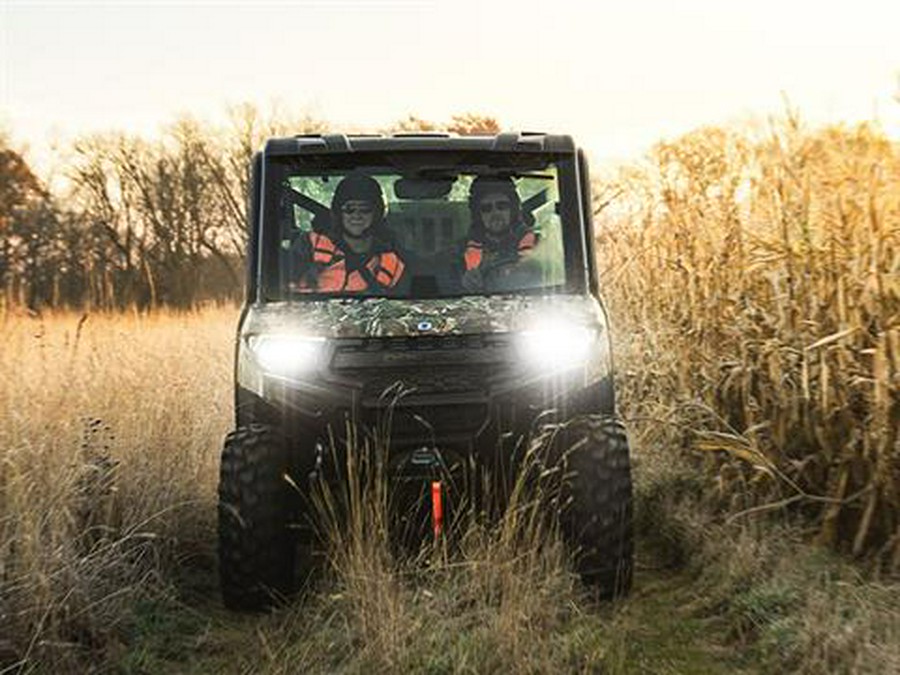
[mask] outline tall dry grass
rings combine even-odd
[[[222,616],[218,599],[213,596],[217,470],[222,440],[232,423],[232,342],[237,310],[210,310],[201,314],[107,315],[9,315],[2,322],[0,458],[0,670],[79,672],[92,668],[145,672],[185,668],[183,659],[205,656],[210,671],[321,672],[392,672],[433,668],[452,673],[487,669],[551,672],[561,658],[580,671],[598,667],[604,657],[599,619],[588,612],[557,535],[545,527],[546,506],[525,490],[498,525],[491,527],[476,516],[458,524],[454,551],[424,549],[417,557],[398,556],[388,532],[385,483],[358,476],[348,487],[329,531],[328,573],[294,606],[246,625],[239,616]],[[182,576],[204,577],[196,590]],[[352,456],[366,456],[363,440]],[[246,644],[258,634],[262,644]]]
[[[850,572],[831,583],[832,566],[794,566],[798,541],[776,543],[742,526],[756,509],[793,508],[806,515],[820,541],[897,566],[900,557],[896,386],[900,161],[894,148],[871,126],[807,132],[791,120],[766,134],[707,129],[659,147],[652,162],[633,167],[602,187],[620,192],[598,221],[602,283],[614,317],[623,411],[631,421],[643,528],[680,555],[697,557],[711,613],[727,607],[738,642],[771,641],[771,662],[807,672],[878,672],[879,664],[897,664],[898,619],[889,616],[893,588],[864,589]],[[136,611],[145,601],[172,595],[174,580],[190,558],[212,559],[217,465],[222,438],[231,424],[233,310],[211,310],[202,314],[4,316],[0,333],[0,664],[73,672],[130,661],[139,673],[171,669],[172,663],[132,653]],[[512,516],[491,530],[472,522],[461,534],[458,554],[408,565],[391,554],[378,511],[383,499],[359,498],[356,524],[335,537],[331,576],[300,603],[270,618],[223,627],[198,609],[182,612],[203,617],[191,649],[219,659],[211,670],[342,672],[485,672],[628,671],[629,636],[639,632],[627,612],[610,622],[582,598],[553,535]],[[688,446],[711,469],[717,496],[730,506],[731,526],[677,497],[711,487],[698,473],[691,474],[674,446]],[[819,568],[817,579],[800,572]]]
[[[680,442],[708,455],[723,495],[743,513],[792,507],[810,515],[818,541],[855,554],[871,553],[892,570],[900,567],[900,401],[898,397],[900,341],[900,152],[873,125],[808,131],[793,116],[766,129],[736,131],[708,128],[659,145],[646,162],[623,171],[600,193],[617,195],[597,220],[602,279],[628,360],[622,378],[633,418],[681,428]]]
[[[325,488],[315,500],[316,521],[327,549],[327,580],[305,603],[287,611],[287,620],[268,640],[273,647],[265,672],[472,672],[555,672],[561,667],[590,672],[600,667],[607,650],[595,643],[586,648],[569,639],[579,624],[593,623],[595,637],[606,636],[596,618],[584,620],[590,597],[578,587],[553,518],[547,518],[559,493],[559,474],[547,470],[541,459],[549,448],[552,430],[530,439],[523,470],[508,502],[497,509],[483,509],[462,501],[440,539],[398,546],[397,515],[409,509],[418,514],[423,510],[399,496],[387,473],[387,449],[380,441],[356,437],[351,430],[343,480],[334,488]],[[484,518],[485,510],[498,510],[497,517]]]
[[[233,309],[206,312],[201,320],[189,314],[129,315],[8,315],[0,320],[0,534],[0,663],[44,663],[72,669],[86,659],[91,662],[115,645],[127,626],[131,609],[142,597],[166,592],[166,571],[185,557],[209,548],[220,442],[231,421],[230,385],[232,362],[231,338],[238,313]]]

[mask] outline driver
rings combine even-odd
[[[302,292],[389,292],[396,293],[403,277],[406,266],[385,225],[386,200],[380,185],[372,178],[355,171],[343,178],[337,187],[331,205],[331,236],[318,232],[309,232],[300,243],[300,250],[302,274],[296,288]]]
[[[527,259],[538,242],[538,233],[524,222],[521,201],[512,178],[479,176],[472,183],[469,196],[469,203],[471,214],[471,230],[462,255],[462,270],[461,283],[464,290],[471,292],[483,291],[496,286],[502,277],[508,276]]]

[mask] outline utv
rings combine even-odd
[[[418,480],[438,522],[457,467],[502,465],[513,451],[507,440],[525,435],[551,419],[562,431],[565,498],[559,501],[559,530],[572,549],[577,572],[605,598],[627,593],[632,579],[632,493],[627,435],[616,414],[608,319],[600,299],[593,250],[590,186],[585,156],[569,136],[505,132],[491,137],[458,137],[442,134],[379,136],[311,135],[269,140],[253,161],[249,216],[248,289],[236,340],[235,430],[227,436],[222,454],[219,490],[219,572],[224,603],[231,609],[256,610],[293,591],[298,574],[296,539],[311,506],[305,495],[313,481],[328,480],[329,449],[349,420],[369,434],[389,412],[389,467],[398,481]],[[318,234],[338,242],[336,196],[345,177],[362,174],[376,181],[382,192],[381,226],[403,261],[402,284],[371,284],[362,290],[298,284],[310,266],[302,244]],[[476,182],[493,180],[514,187],[518,227],[533,234],[529,250],[507,257],[486,255],[474,285],[462,281],[474,261],[467,258],[482,207],[472,201]]]

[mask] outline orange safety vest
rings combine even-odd
[[[480,266],[483,260],[483,251],[484,247],[483,242],[476,240],[470,240],[467,242],[464,257],[465,268],[467,272]],[[517,251],[520,255],[534,248],[537,243],[537,234],[532,230],[527,230],[519,240],[517,244]]]
[[[335,243],[326,235],[314,232],[309,235],[312,251],[312,258],[314,262],[325,266],[318,275],[314,289],[302,284],[303,289],[330,292],[345,290],[350,291],[366,291],[369,285],[361,270],[348,271],[345,257]],[[380,285],[389,289],[397,284],[403,273],[405,265],[399,255],[391,250],[373,254],[363,265],[371,274],[371,278]]]

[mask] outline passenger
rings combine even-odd
[[[335,192],[331,206],[331,230],[329,234],[313,231],[305,235],[298,248],[301,259],[301,279],[295,286],[298,291],[327,293],[350,292],[381,294],[385,292],[397,294],[406,266],[403,259],[397,250],[385,225],[386,200],[380,185],[371,177],[353,172],[341,180]]]
[[[461,284],[464,291],[474,292],[488,290],[498,290],[523,283],[521,276],[515,274],[516,268],[530,276],[540,271],[533,266],[522,266],[539,240],[537,232],[530,226],[525,224],[521,201],[512,178],[480,176],[473,181],[470,189],[469,202],[471,217],[471,230],[462,255],[462,265]],[[510,277],[511,283],[502,283],[501,277]]]

